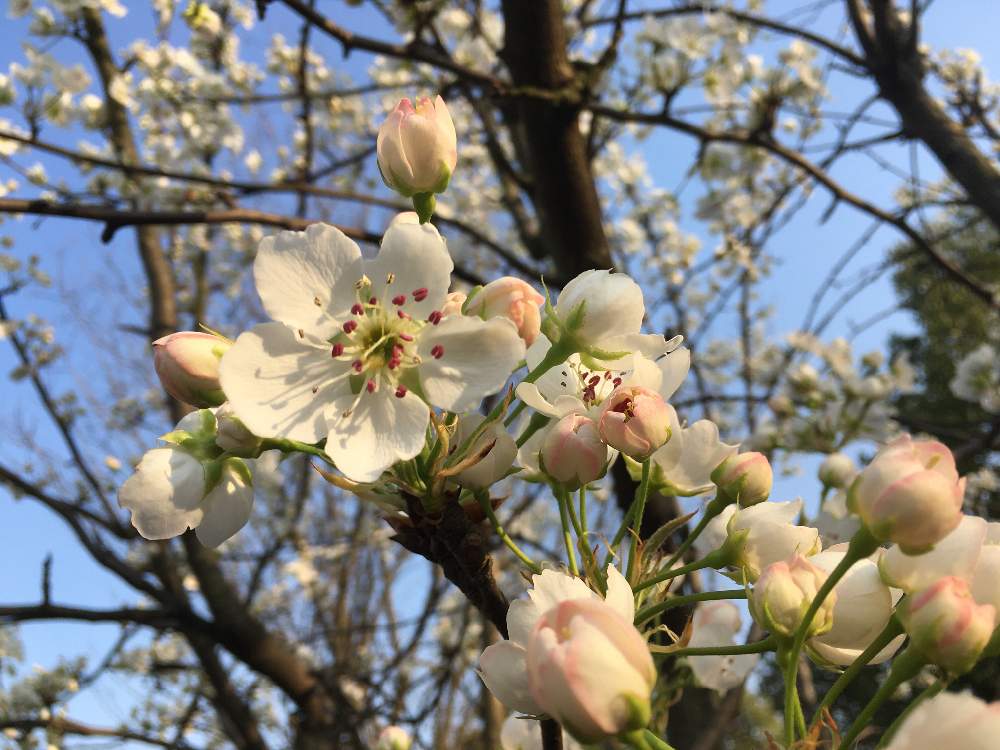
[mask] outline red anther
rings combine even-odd
[[[409,315],[402,310],[397,310],[397,314],[400,319],[409,319],[410,317]]]
[[[401,306],[405,303],[406,299],[404,295],[397,295],[391,299],[392,303],[397,306]]]
[[[395,395],[398,398],[403,398],[407,393],[407,388],[401,385],[396,388]]]
[[[442,345],[438,344],[431,348],[431,355],[436,359],[440,359],[444,353],[444,349]]]
[[[389,360],[387,364],[388,368],[392,370],[396,369],[400,364],[401,360],[394,357]]]
[[[606,380],[611,378],[611,371],[605,371],[604,374],[604,379],[606,379]]]
[[[377,299],[374,297],[370,297],[368,301],[368,304],[373,305],[377,305]]]
[[[588,386],[594,387],[601,382],[601,376],[595,375],[588,379]]]
[[[351,334],[358,326],[357,322],[353,320],[349,320],[343,324],[343,329],[347,334]]]
[[[366,386],[366,391],[369,393],[374,393],[376,386],[375,379],[368,379]]]
[[[424,300],[428,295],[428,289],[422,287],[411,292],[414,300],[419,302]]]
[[[336,358],[342,355],[344,351],[344,347],[342,343],[337,343],[333,345],[331,352],[331,357]]]
[[[350,310],[352,314],[357,315],[364,315],[364,307],[359,303],[355,303]]]
[[[362,372],[363,368],[363,363],[359,360],[355,360],[351,365],[354,370],[358,373]]]
[[[399,344],[394,344],[392,348],[392,359],[401,358],[405,350],[403,346]]]
[[[408,334],[402,334],[402,333],[398,335],[400,339],[407,342],[412,342],[414,339],[414,337]]]
[[[434,325],[439,324],[443,317],[442,313],[437,310],[431,312],[427,320]]]
[[[616,388],[621,385],[622,381],[621,377],[616,377],[612,382],[614,387],[616,387]]]

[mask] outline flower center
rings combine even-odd
[[[622,382],[622,377],[624,373],[610,370],[596,371],[590,371],[575,359],[566,363],[560,373],[563,378],[561,385],[567,388],[567,383],[573,382],[576,387],[578,396],[588,408],[602,403]]]

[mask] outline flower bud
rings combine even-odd
[[[857,472],[854,462],[850,457],[842,453],[837,452],[828,455],[821,464],[818,473],[819,480],[826,487],[839,489],[845,488],[851,483]]]
[[[659,394],[645,387],[623,385],[616,388],[605,401],[600,415],[599,430],[602,438],[610,446],[639,461],[644,461],[671,438],[671,418],[670,409]]]
[[[217,430],[215,441],[220,448],[234,455],[249,457],[256,456],[259,452],[261,444],[261,439],[253,434],[236,416],[231,406],[227,403],[222,405],[216,412]]]
[[[550,476],[570,488],[577,488],[599,478],[604,473],[607,461],[607,447],[601,439],[596,423],[588,417],[577,414],[569,414],[561,419],[548,431],[542,444],[541,455],[543,469]]]
[[[375,750],[407,750],[411,747],[412,741],[409,734],[402,728],[398,726],[392,725],[384,728],[379,735],[375,745]]]
[[[758,452],[746,452],[728,457],[712,472],[711,478],[718,488],[720,493],[746,507],[759,503],[767,499],[771,491],[773,480],[772,468],[766,456]]]
[[[646,643],[641,634],[610,605],[596,600],[577,599],[562,602],[545,613],[536,625],[528,644],[526,659],[530,692],[537,705],[582,743],[593,743],[647,726],[650,716],[650,694],[656,679],[656,671]]]
[[[377,164],[387,186],[406,197],[424,193],[440,193],[446,189],[457,162],[457,142],[455,128],[444,100],[439,95],[432,100],[426,97],[417,101],[416,107],[406,98],[401,100],[380,128],[377,137]]]
[[[996,747],[996,739],[1000,734],[1000,702],[986,703],[969,693],[942,693],[915,705],[914,710],[905,718],[885,750],[939,750],[943,748],[954,748],[958,750],[991,750]]]
[[[231,342],[211,334],[189,331],[184,331],[163,337],[153,342],[154,367],[164,389],[177,400],[201,408],[217,406],[226,400],[219,381],[219,366],[222,355],[231,347]]]
[[[540,331],[541,319],[539,307],[546,299],[529,284],[518,278],[507,276],[488,283],[473,296],[466,310],[466,314],[479,316],[485,319],[501,316],[506,317],[513,322],[526,345],[530,346],[536,339]]]
[[[751,607],[755,618],[762,626],[779,635],[791,637],[799,627],[806,612],[827,577],[827,572],[797,554],[788,560],[774,563],[766,568],[754,586],[751,598]],[[836,593],[830,591],[812,620],[807,635],[814,636],[828,632],[833,624],[833,612],[836,601]]]
[[[495,423],[486,429],[473,446],[468,450],[468,455],[482,455],[480,460],[454,477],[457,482],[464,487],[475,489],[487,488],[505,476],[513,464],[517,454],[517,445],[513,438],[506,431],[501,423]],[[453,442],[459,446],[476,430],[486,418],[477,412],[461,416]]]
[[[859,515],[868,531],[879,540],[896,542],[906,553],[915,554],[926,551],[952,531],[960,523],[965,480],[958,477],[954,459],[949,449],[939,441],[915,440],[905,435],[884,446],[852,484],[849,495],[849,507]]]
[[[990,604],[977,605],[965,580],[949,575],[905,601],[900,607],[899,616],[914,646],[927,661],[954,673],[963,674],[972,668],[990,639],[996,626],[996,609]]]
[[[463,292],[457,291],[448,293],[441,308],[441,312],[443,317],[450,315],[457,315],[462,313],[462,308],[466,301],[467,295]]]

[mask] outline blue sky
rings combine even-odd
[[[24,295],[10,302],[15,317],[34,309],[50,317],[58,332],[63,327],[78,331],[79,324],[138,323],[124,300],[111,294],[81,295],[81,279],[101,290],[114,289],[118,279],[138,277],[131,232],[122,231],[110,245],[100,243],[100,226],[52,219],[41,222],[29,219],[0,225],[0,233],[13,237],[15,256],[41,255],[43,268],[54,277],[53,288]],[[0,489],[0,599],[5,603],[38,601],[42,560],[52,554],[54,600],[93,606],[113,606],[133,601],[130,591],[100,569],[80,549],[64,526],[32,502],[14,500]],[[829,206],[825,196],[819,194],[769,249],[781,259],[771,279],[762,288],[760,300],[777,304],[768,332],[778,337],[797,327],[819,279],[827,272],[829,259],[841,253],[868,223],[852,209],[842,207],[821,227],[816,221]],[[1000,9],[993,0],[940,0],[931,7],[924,28],[925,40],[935,47],[967,47],[979,50],[988,71],[1000,71],[1000,52],[995,45]],[[53,666],[60,655],[88,654],[98,661],[119,633],[115,626],[48,623],[22,627],[28,662]],[[101,725],[121,722],[138,696],[129,684],[104,680],[71,702],[72,716]],[[0,380],[0,399],[4,418],[30,426],[38,440],[62,460],[64,452],[51,428],[38,424],[34,396],[26,384]],[[694,142],[672,134],[644,145],[668,158],[650,158],[654,178],[668,187],[676,185],[689,164]],[[867,290],[829,331],[830,335],[845,334],[851,325],[889,306],[894,292],[886,279]],[[869,161],[858,158],[837,168],[833,174],[849,183],[863,183],[869,193],[882,191],[885,204],[898,181]],[[77,358],[48,374],[56,390],[70,386],[88,393],[88,380],[101,376],[100,361],[78,351]],[[260,60],[271,32],[281,31],[291,40],[298,32],[288,13],[274,7],[266,23],[244,39],[245,55]],[[109,25],[114,46],[119,49],[136,37],[150,35],[151,17],[143,3],[129,2],[130,16]],[[882,349],[890,332],[912,330],[912,322],[904,315],[895,315],[863,332],[855,340],[857,350]],[[338,7],[338,23],[384,38],[394,38],[385,24],[367,11]],[[3,20],[7,43],[0,54],[0,70],[23,57],[16,43],[25,37],[26,23]],[[900,238],[883,229],[857,262],[857,268],[876,262]],[[815,491],[811,478],[779,477],[774,496],[781,499]],[[835,110],[858,98],[857,85],[839,81],[832,89],[836,98],[828,106]],[[357,53],[336,65],[358,74],[372,58]],[[0,341],[0,373],[8,373],[15,364],[10,347]],[[103,337],[121,335],[111,330],[90,329],[96,347]],[[800,5],[786,0],[766,4],[780,17],[782,8]],[[76,53],[64,41],[53,53],[76,59]],[[936,174],[937,165],[925,157],[921,170],[927,176]],[[91,452],[97,462],[115,446],[98,446]],[[0,445],[0,459],[10,462],[17,454]],[[53,176],[60,174],[57,162],[41,158]],[[72,144],[76,137],[60,134],[61,142]],[[6,166],[0,165],[0,180],[10,176]],[[898,158],[904,164],[908,153],[900,152]],[[132,447],[117,452],[123,459]],[[27,166],[35,159],[20,159]]]

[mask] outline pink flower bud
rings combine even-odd
[[[650,694],[656,678],[656,671],[645,640],[632,624],[606,603],[590,599],[575,599],[562,602],[544,614],[535,627],[527,647],[526,660],[529,690],[537,705],[581,742],[591,743],[644,727],[650,718]]]
[[[615,389],[605,401],[600,416],[599,428],[601,436],[608,445],[637,460],[644,461],[671,438],[670,409],[659,394],[645,387],[623,385]]]
[[[951,576],[943,578],[901,604],[899,615],[914,647],[930,662],[954,673],[963,674],[972,668],[990,639],[996,627],[996,611],[993,605],[976,603],[970,591],[968,583],[961,578]]]
[[[562,418],[548,431],[542,444],[541,457],[544,470],[549,476],[571,488],[577,488],[599,478],[604,472],[607,461],[607,447],[601,438],[596,423],[588,417],[577,414],[569,414]]]
[[[377,137],[377,163],[387,186],[407,197],[424,193],[440,193],[446,189],[457,162],[457,142],[455,128],[444,100],[439,95],[433,99],[425,98],[418,100],[416,107],[406,98],[401,100],[380,128]]]
[[[200,332],[184,331],[163,337],[153,342],[154,367],[164,389],[177,400],[202,408],[217,406],[226,400],[219,381],[219,366],[222,355],[229,349],[231,343],[217,336]]]
[[[954,459],[949,449],[939,441],[915,440],[905,435],[886,445],[851,485],[848,501],[850,508],[858,514],[871,534],[878,539],[897,543],[905,553],[916,554],[926,551],[953,530],[960,523],[965,481],[958,477]]]
[[[819,467],[818,477],[823,486],[835,488],[845,488],[850,484],[857,472],[854,462],[850,457],[842,453],[837,452],[827,456]]]
[[[732,455],[723,461],[711,474],[711,478],[721,493],[734,500],[738,501],[741,506],[746,507],[759,503],[767,499],[771,491],[773,480],[772,468],[766,456],[758,452],[748,452]]]
[[[540,307],[545,298],[526,282],[514,277],[506,276],[486,284],[472,299],[466,311],[470,315],[478,315],[485,319],[502,316],[512,321],[517,328],[519,335],[529,347],[538,336],[541,324]]]
[[[766,568],[754,586],[751,598],[751,609],[754,616],[761,625],[775,633],[788,637],[793,635],[801,624],[804,615],[827,577],[827,572],[796,553],[791,559],[774,563]],[[833,612],[836,601],[836,592],[831,592],[825,599],[813,618],[807,636],[820,635],[829,631],[833,624]]]

